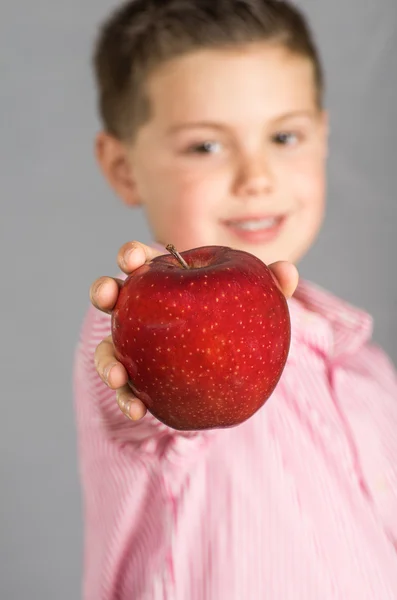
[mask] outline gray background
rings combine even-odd
[[[97,23],[116,3],[109,0],[1,0],[0,13],[1,104],[0,108],[1,230],[1,353],[2,411],[0,438],[1,495],[0,528],[0,597],[5,600],[69,600],[79,598],[82,552],[82,524],[71,387],[72,358],[80,323],[87,305],[89,284],[97,275],[115,273],[115,254],[122,242],[136,238],[146,242],[151,238],[140,212],[127,213],[104,184],[93,160],[92,146],[97,124],[89,59]],[[301,266],[302,274],[372,312],[376,320],[375,338],[397,359],[397,288],[395,278],[397,194],[397,0],[336,0],[332,1],[302,0],[319,38],[327,70],[329,86],[328,104],[332,114],[332,135],[328,219],[321,238]]]

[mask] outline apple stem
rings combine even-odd
[[[189,270],[189,266],[180,254],[171,243],[166,246],[166,250],[175,257],[182,267]]]

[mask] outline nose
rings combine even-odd
[[[273,190],[274,184],[274,177],[269,163],[263,155],[255,156],[248,156],[241,160],[238,166],[235,184],[235,195],[243,199],[247,197],[258,196],[262,196],[268,194]]]

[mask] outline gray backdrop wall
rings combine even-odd
[[[131,212],[129,216],[106,187],[94,163],[92,148],[97,125],[90,65],[91,45],[98,21],[117,3],[111,0],[20,0],[2,0],[0,10],[0,86],[1,210],[0,229],[1,259],[1,353],[2,411],[0,438],[1,497],[0,524],[0,597],[5,600],[79,599],[82,553],[82,524],[71,387],[72,356],[81,320],[88,303],[88,285],[98,275],[115,273],[115,254],[122,242],[135,238],[148,242],[150,236],[141,213]],[[301,265],[302,274],[372,312],[376,320],[375,338],[397,359],[397,289],[395,276],[397,195],[397,0],[301,0],[316,30],[327,68],[332,126],[328,219],[318,243]]]

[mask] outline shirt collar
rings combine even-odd
[[[333,361],[354,353],[371,338],[373,329],[373,321],[370,315],[364,311],[355,307],[315,285],[301,280],[293,298],[288,301],[291,319],[291,340],[290,359],[297,358],[298,347],[303,343],[311,347]]]

